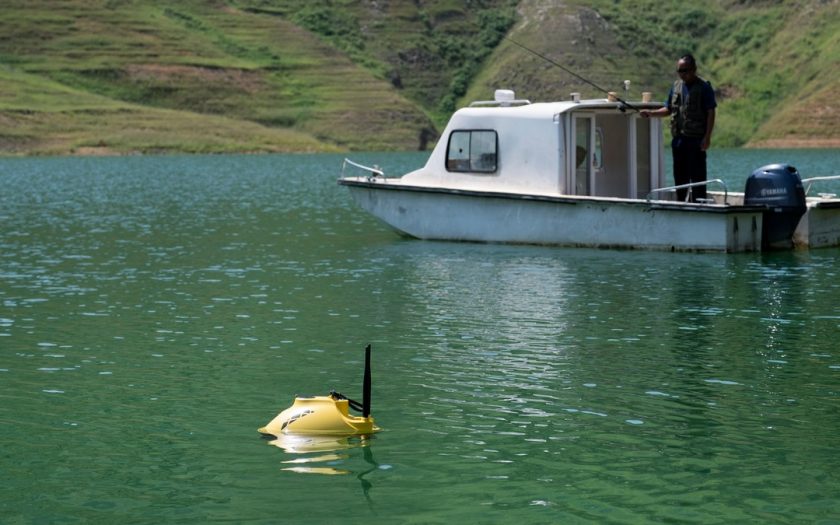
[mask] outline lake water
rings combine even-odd
[[[401,238],[353,206],[345,190],[335,184],[342,157],[329,155],[0,159],[0,519],[2,523],[569,523],[840,523],[840,250],[735,255],[683,254],[426,242]],[[373,343],[373,413],[382,429],[373,439],[273,445],[256,432],[298,395],[325,394],[332,388],[360,398],[363,349]],[[736,192],[752,169],[769,162],[792,162],[805,177],[836,174],[840,151],[713,151],[709,176],[725,177]],[[423,164],[423,154],[359,154],[352,157],[395,174]]]

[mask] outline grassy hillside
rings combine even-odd
[[[305,133],[286,128],[271,128],[247,121],[222,116],[204,115],[195,112],[153,108],[113,100],[36,76],[7,70],[0,70],[0,153],[11,154],[105,154],[137,152],[321,151],[335,149]]]
[[[5,0],[0,7],[0,153],[124,152],[175,151],[312,151],[342,149],[419,149],[436,138],[436,127],[447,117],[483,58],[515,19],[510,0],[404,2],[244,0],[183,0],[176,3],[159,0]],[[499,6],[509,6],[501,16]]]
[[[730,95],[725,101],[723,123],[725,132],[738,144],[742,139],[750,145],[825,145],[840,146],[840,104],[835,94],[840,86],[840,3],[836,0],[819,1],[805,0],[778,2],[740,2],[729,0],[724,3],[726,16],[706,48],[721,83]]]
[[[432,0],[360,2],[353,0],[89,0],[4,0],[0,5],[0,154],[127,153],[131,152],[328,151],[347,149],[418,149],[430,145],[453,109],[469,100],[489,98],[496,87],[507,87],[532,100],[566,98],[571,91],[602,97],[590,87],[503,39],[506,34],[608,88],[618,90],[624,78],[632,80],[633,97],[644,89],[663,99],[673,78],[674,58],[689,49],[697,54],[703,75],[713,81],[720,98],[717,145],[840,145],[836,90],[840,60],[840,0],[711,0],[701,5],[669,0]]]

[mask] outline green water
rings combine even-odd
[[[7,523],[711,523],[840,523],[840,286],[840,249],[771,254],[703,255],[424,242],[402,239],[357,209],[336,181],[342,157],[321,155],[188,157],[0,159],[0,522]],[[383,430],[370,441],[342,440],[299,454],[273,446],[256,432],[298,395],[325,394],[331,387],[359,398],[364,344],[373,343],[373,413]],[[712,177],[726,176],[736,191],[751,170],[768,161],[794,162],[805,176],[835,174],[838,151],[764,152],[719,151],[712,156]],[[367,155],[353,157],[396,173],[422,164],[423,154]]]

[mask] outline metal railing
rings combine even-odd
[[[688,202],[691,197],[692,193],[691,189],[700,186],[705,186],[711,183],[718,183],[723,187],[724,193],[724,197],[723,204],[728,204],[728,190],[725,182],[721,179],[712,179],[710,180],[673,186],[654,189],[649,192],[646,197],[646,201],[650,201],[653,194],[668,191],[674,191],[682,189],[686,189],[690,190],[686,194],[685,202]]]
[[[840,180],[840,175],[835,175],[831,176],[821,176],[802,179],[803,186],[807,184],[804,194],[807,196],[811,188],[813,182],[829,180]],[[824,194],[829,195],[834,196],[837,194]],[[819,194],[822,196],[823,194]]]
[[[367,171],[371,173],[375,176],[386,178],[383,170],[379,169],[379,167],[374,165],[373,167],[366,166],[352,161],[346,158],[345,158],[342,166],[342,170],[341,174],[343,178],[344,176],[345,169],[348,164],[357,168]],[[370,175],[369,178],[373,178]]]

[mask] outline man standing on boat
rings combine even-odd
[[[673,165],[675,185],[680,185],[698,182],[705,182],[707,178],[706,161],[706,152],[710,146],[712,133],[714,128],[716,102],[714,92],[709,82],[698,76],[695,58],[689,53],[680,58],[677,64],[677,73],[679,77],[672,86],[664,107],[652,111],[644,110],[640,112],[642,117],[662,117],[670,115],[671,119]],[[692,201],[706,198],[706,185],[691,188]],[[677,190],[677,200],[685,201],[688,189]]]

